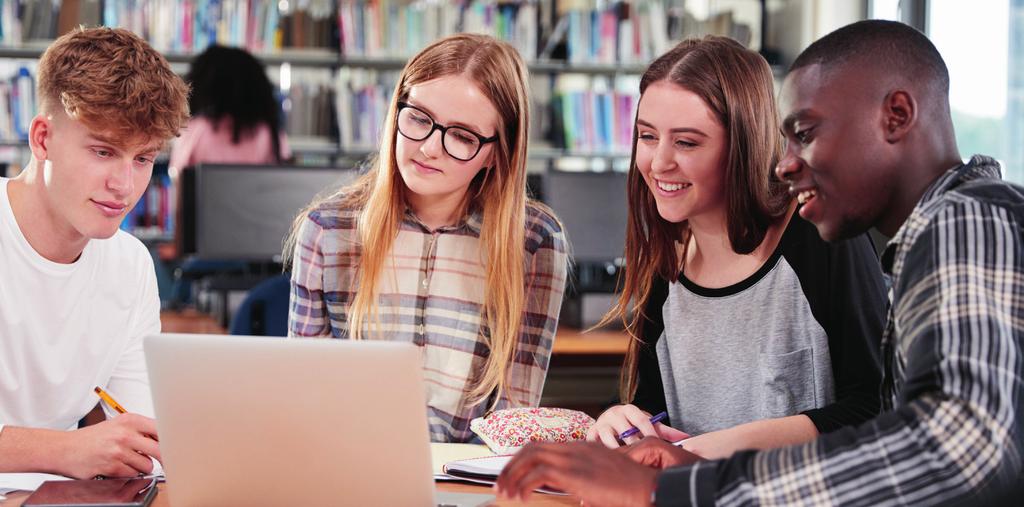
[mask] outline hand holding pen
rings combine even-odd
[[[587,441],[600,441],[607,447],[615,449],[623,444],[632,444],[646,436],[654,436],[672,443],[690,437],[685,433],[661,423],[667,416],[665,411],[653,416],[633,405],[626,404],[613,407],[603,413],[588,431]]]
[[[618,440],[625,442],[627,438],[638,434],[642,431],[638,427],[634,426],[624,431],[619,435]],[[667,412],[664,411],[652,417],[650,417],[649,422],[652,426],[667,418]]]

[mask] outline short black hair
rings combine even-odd
[[[945,63],[934,44],[921,32],[910,26],[899,22],[883,20],[864,20],[844,26],[826,35],[813,43],[800,54],[790,67],[789,73],[807,66],[819,64],[826,69],[840,68],[851,62],[863,63],[869,61],[874,68],[896,75],[901,75],[913,80],[925,79],[928,85],[938,86],[942,93],[948,95],[949,85],[949,73]]]

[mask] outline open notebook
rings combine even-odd
[[[483,484],[493,485],[503,469],[512,458],[512,455],[502,455],[467,459],[449,462],[442,467],[444,473],[459,480]],[[544,488],[539,488],[534,491],[548,494],[565,495],[562,491]]]
[[[433,471],[435,481],[442,481],[459,480],[444,473],[444,466],[450,462],[482,457],[495,456],[485,445],[457,443],[430,443]]]
[[[459,446],[450,448],[463,453],[456,460],[446,462],[440,470],[441,475],[458,480],[477,483],[493,485],[503,469],[514,455],[484,455],[486,448],[479,450],[482,456],[476,457],[466,454],[466,450],[475,447],[484,447],[482,446],[467,446],[463,444],[442,444],[440,445]],[[542,488],[535,490],[543,493],[563,495],[565,493],[555,490]],[[442,455],[439,447],[435,452],[435,465]],[[681,446],[686,439],[671,443],[676,446]],[[438,471],[435,467],[435,478],[438,478]],[[440,444],[431,444],[436,446]]]

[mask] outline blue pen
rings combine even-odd
[[[633,436],[639,433],[641,431],[636,427],[632,427],[618,436],[619,440],[624,440],[629,437]],[[662,412],[657,414],[650,418],[650,422],[652,425],[657,423],[661,421],[667,417],[667,412]]]

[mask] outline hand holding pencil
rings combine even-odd
[[[55,471],[64,475],[77,478],[92,478],[97,476],[116,477],[127,477],[150,473],[153,469],[153,459],[161,460],[155,420],[130,412],[102,388],[96,387],[94,391],[104,403],[111,407],[118,415],[103,422],[73,431],[63,433],[60,445],[66,458]]]
[[[120,414],[127,413],[127,410],[122,406],[100,387],[96,386],[93,391],[100,397],[100,399],[104,402],[114,410]]]

